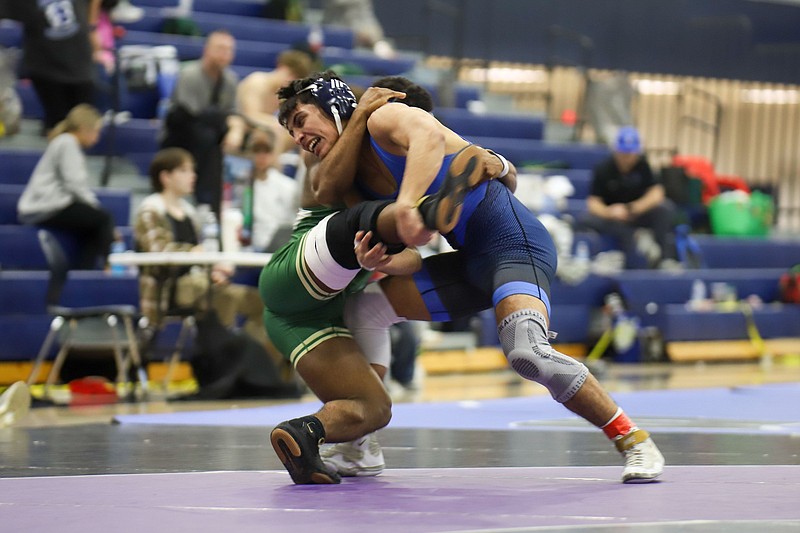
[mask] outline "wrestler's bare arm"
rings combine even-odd
[[[348,192],[352,190],[358,162],[358,156],[367,126],[367,120],[374,111],[384,105],[391,99],[405,97],[405,93],[382,88],[370,87],[362,96],[357,107],[340,137],[326,156],[317,166],[316,171],[309,174],[311,188],[318,202],[324,205],[338,205],[343,203]]]

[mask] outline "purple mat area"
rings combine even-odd
[[[285,472],[226,472],[0,479],[0,521],[5,531],[58,531],[62,533],[93,531],[297,531],[411,533],[464,530],[497,531],[504,528],[557,527],[580,529],[590,526],[653,524],[679,526],[695,520],[729,524],[759,522],[758,528],[800,520],[800,466],[688,466],[667,468],[663,482],[645,485],[624,485],[618,482],[619,467],[438,469],[392,469],[375,478],[351,478],[336,486],[294,486]]]
[[[650,429],[715,433],[800,433],[800,383],[774,386],[629,392],[612,395],[629,414]],[[496,400],[437,403],[403,403],[394,405],[391,427],[453,429],[507,429],[550,430],[554,427],[597,431],[594,427],[574,416],[547,395]],[[256,408],[117,416],[116,420],[123,424],[150,424],[272,427],[282,421],[315,412],[321,403],[307,402]]]

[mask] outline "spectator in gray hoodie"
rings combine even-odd
[[[100,206],[99,201],[89,185],[89,175],[84,150],[97,143],[102,125],[102,118],[97,109],[87,104],[79,104],[70,111],[64,120],[58,123],[50,133],[48,146],[35,168],[17,204],[18,219],[21,223],[36,225],[72,233],[76,236],[80,249],[75,268],[82,269],[105,268],[110,246],[114,238],[114,226],[111,214]]]

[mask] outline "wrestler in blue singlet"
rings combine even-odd
[[[478,185],[467,194],[459,221],[454,230],[445,237],[456,252],[435,255],[425,260],[421,271],[414,275],[415,282],[434,321],[447,321],[494,306],[505,297],[516,294],[528,294],[542,300],[550,313],[550,285],[555,273],[557,263],[555,247],[550,235],[538,219],[500,182],[493,180]],[[407,158],[386,152],[370,138],[372,147],[395,179],[399,191]],[[431,194],[439,189],[455,154],[447,154],[443,160],[442,166],[426,194]],[[368,199],[382,199],[379,195],[359,184],[360,191]]]

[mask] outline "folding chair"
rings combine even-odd
[[[142,394],[146,396],[148,389],[147,375],[141,360],[134,324],[138,317],[137,307],[130,305],[109,305],[70,307],[60,305],[60,298],[68,277],[69,261],[61,245],[52,233],[41,228],[36,234],[48,264],[50,275],[46,296],[47,311],[52,317],[49,331],[34,362],[32,370],[27,380],[29,386],[36,379],[44,359],[48,356],[54,343],[58,340],[60,347],[45,383],[45,396],[49,395],[49,387],[54,383],[71,348],[112,348],[115,360],[117,373],[116,379],[118,392],[127,388],[129,367],[131,363],[135,366]],[[80,323],[93,322],[94,326],[102,322],[107,333],[101,338],[86,339],[81,337],[79,330]],[[124,334],[124,341],[120,338]]]

